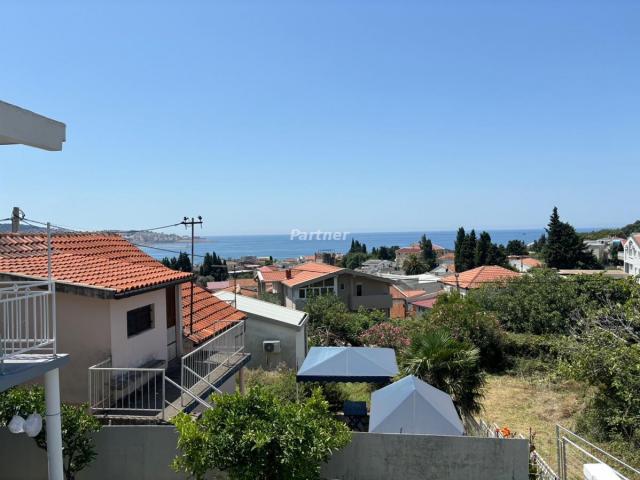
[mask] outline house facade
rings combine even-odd
[[[192,387],[201,395],[210,387],[218,388],[238,374],[249,359],[242,353],[242,332],[245,316],[196,285],[191,295],[191,274],[170,270],[118,235],[98,233],[52,234],[52,275],[56,282],[57,341],[60,349],[68,350],[71,359],[60,375],[61,396],[64,401],[90,404],[90,408],[98,413],[116,416],[120,414],[155,413],[164,417],[167,400],[164,396],[169,384],[182,392],[181,407],[195,400]],[[4,279],[46,279],[47,254],[46,236],[39,234],[0,234],[0,276]],[[215,362],[203,363],[197,355],[217,345],[216,351],[228,356],[222,359],[229,368],[220,368]],[[184,388],[180,383],[185,371],[193,372],[190,385]],[[226,333],[234,329],[234,339]]]
[[[628,237],[624,245],[624,272],[631,275],[640,275],[640,233],[635,233]]]
[[[309,262],[288,269],[269,272],[258,272],[259,291],[271,291],[279,296],[281,304],[287,308],[303,310],[308,298],[319,295],[334,294],[344,301],[350,310],[356,311],[361,307],[368,309],[379,309],[389,313],[392,305],[392,300],[389,291],[390,280],[378,276],[321,263]]]
[[[271,370],[283,364],[292,369],[297,370],[302,364],[307,352],[307,324],[308,316],[306,312],[291,309],[268,302],[222,290],[214,294],[217,298],[230,304],[246,315],[245,349],[252,354],[248,366],[252,368],[260,367],[266,370]]]
[[[508,257],[508,261],[510,266],[514,268],[520,272],[527,272],[534,268],[542,268],[542,263],[538,260],[534,258],[527,256],[512,255]]]

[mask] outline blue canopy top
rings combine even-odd
[[[394,349],[388,348],[347,347],[312,347],[308,353],[297,374],[297,380],[304,382],[353,382],[386,383],[399,373]]]
[[[413,376],[408,376],[377,391],[372,393],[369,432],[382,433],[403,433],[459,436],[464,434],[464,428],[450,395]]]

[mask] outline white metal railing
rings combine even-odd
[[[167,398],[167,387],[173,388],[177,390],[179,398],[189,398],[188,404],[194,401],[207,408],[211,408],[211,405],[167,377],[165,368],[145,368],[113,367],[110,358],[89,368],[89,406],[92,413],[113,416],[144,416],[155,415],[165,420],[167,408],[173,408],[177,414],[181,409],[174,406]]]
[[[219,391],[212,383],[217,378],[216,374],[226,367],[231,365],[234,360],[239,360],[239,356],[244,353],[244,320],[221,333],[181,358],[181,379],[182,387],[192,391],[209,388]]]
[[[18,355],[26,353],[56,353],[55,284],[51,281],[14,281],[10,282],[2,281],[0,285],[0,362]]]

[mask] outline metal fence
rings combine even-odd
[[[54,284],[48,281],[18,281],[16,282],[0,282],[0,362],[21,354],[32,353],[56,353],[56,330]]]
[[[496,438],[516,438],[525,439],[524,435],[518,434],[512,435],[507,429],[501,428],[496,423],[490,424],[483,420],[477,421],[474,419],[467,419],[466,424],[467,430],[475,435]],[[532,480],[559,480],[559,476],[556,473],[549,465],[545,459],[534,450],[531,450],[529,458],[529,478]]]
[[[181,360],[181,383],[184,388],[196,392],[203,389],[211,389],[220,391],[212,384],[225,373],[227,369],[240,359],[244,351],[244,321],[239,323],[221,333],[189,353],[183,356]]]
[[[640,470],[631,466],[588,441],[582,437],[560,425],[556,425],[556,437],[558,457],[558,471],[560,480],[582,480],[586,477],[584,471],[585,465],[596,464],[606,464],[620,480],[640,480]]]
[[[89,390],[90,408],[92,412],[105,414],[156,415],[162,415],[165,407],[165,368],[128,368],[112,367],[111,358],[89,368]]]
[[[205,408],[211,408],[210,404],[193,393],[175,382],[168,377],[164,368],[142,368],[112,367],[111,358],[89,368],[89,407],[92,413],[112,417],[155,417],[159,419],[166,420],[180,412],[184,406],[195,401]],[[174,393],[172,403],[168,395],[169,389]],[[175,398],[180,398],[179,402],[175,404]]]

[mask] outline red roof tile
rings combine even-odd
[[[442,282],[448,285],[457,286],[464,289],[477,288],[486,283],[496,282],[521,276],[520,273],[498,266],[482,266],[460,273],[457,279],[455,275],[450,275],[442,278]]]
[[[52,234],[52,273],[56,281],[75,284],[92,288],[106,289],[121,293],[181,280],[187,281],[192,274],[170,270],[117,234],[98,233]],[[17,275],[43,279],[47,277],[47,240],[44,234],[0,234],[0,272]]]
[[[194,301],[193,317],[194,319],[193,328],[191,328],[191,283],[186,283],[181,285],[183,328],[183,335],[195,343],[199,343],[203,342],[243,320],[247,317],[244,313],[237,310],[226,302],[219,299],[200,286],[194,285],[193,297]]]
[[[437,301],[438,297],[434,297],[434,298],[425,299],[423,300],[419,300],[411,302],[413,306],[414,305],[424,308],[433,308],[433,307]]]

